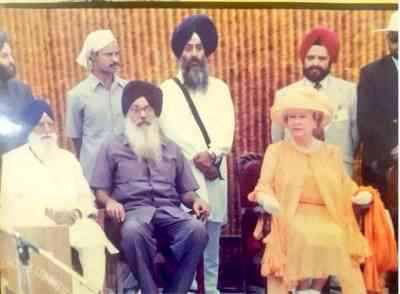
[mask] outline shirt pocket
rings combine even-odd
[[[157,179],[161,182],[175,186],[176,170],[177,160],[176,156],[170,154],[166,155],[162,155],[161,161],[157,164],[155,169],[157,177]]]
[[[126,184],[133,180],[140,181],[147,179],[147,169],[146,164],[140,161],[138,157],[134,154],[130,155],[120,154],[116,161],[116,169],[114,173],[114,179],[117,184]]]

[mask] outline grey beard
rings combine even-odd
[[[207,89],[208,85],[208,71],[207,64],[204,63],[200,65],[189,66],[183,70],[183,76],[184,84],[191,90],[195,92],[198,91],[204,92]]]
[[[129,143],[132,152],[142,159],[150,161],[157,162],[161,160],[161,145],[163,141],[163,135],[157,120],[154,120],[150,125],[146,125],[138,126],[132,122],[127,117],[125,125],[125,135]]]

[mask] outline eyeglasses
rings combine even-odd
[[[133,112],[133,113],[138,115],[139,114],[143,111],[147,114],[152,113],[150,112],[154,110],[149,106],[144,106],[146,107],[134,107],[129,110]]]

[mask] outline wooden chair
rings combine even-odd
[[[242,252],[243,276],[245,293],[252,292],[252,287],[260,287],[265,289],[266,285],[266,279],[261,276],[261,258],[263,253],[264,247],[263,243],[253,237],[253,232],[257,221],[260,216],[266,216],[265,212],[255,203],[251,202],[247,199],[247,195],[254,189],[258,179],[262,162],[262,155],[257,153],[249,153],[239,157],[237,161],[238,181],[238,189],[240,197],[241,216]]]

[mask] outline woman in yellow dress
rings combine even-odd
[[[278,101],[271,109],[271,119],[284,126],[289,132],[288,138],[270,145],[265,153],[260,177],[254,191],[249,194],[249,199],[260,203],[265,209],[273,214],[270,233],[264,240],[266,247],[262,262],[262,275],[280,282],[286,293],[291,289],[296,288],[296,293],[319,293],[329,276],[336,276],[339,280],[343,294],[351,294],[366,293],[359,265],[370,253],[367,241],[360,232],[352,207],[352,202],[367,203],[371,200],[371,193],[364,191],[360,193],[358,187],[347,174],[343,165],[342,153],[338,147],[313,138],[313,132],[316,128],[328,126],[334,114],[327,98],[311,87],[293,91]]]

